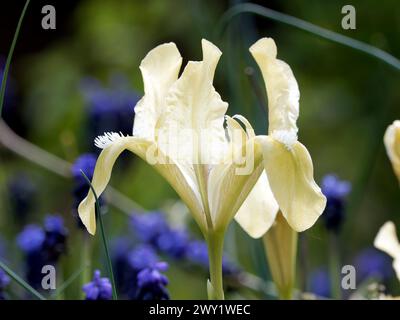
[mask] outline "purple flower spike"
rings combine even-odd
[[[45,232],[40,226],[33,224],[30,225],[26,226],[22,232],[17,236],[17,243],[21,250],[22,250],[27,253],[39,250],[44,242],[45,238]]]
[[[109,279],[105,277],[102,278],[99,270],[95,270],[94,274],[93,279],[92,281],[84,285],[82,289],[85,292],[86,296],[86,300],[111,300],[112,298],[112,286]]]
[[[348,181],[340,180],[336,175],[332,174],[328,174],[323,177],[322,184],[322,191],[324,195],[328,198],[344,199],[350,192],[351,190],[351,185]]]
[[[153,267],[146,268],[139,272],[137,278],[137,292],[136,299],[141,300],[164,300],[169,299],[169,294],[165,287],[168,283],[168,278],[160,272],[167,270],[165,269],[169,266],[165,263],[159,263]]]
[[[322,183],[322,191],[327,199],[327,203],[326,207],[322,216],[324,220],[327,229],[335,232],[339,231],[343,223],[345,215],[345,204],[347,195],[351,192],[351,184],[346,181],[339,180],[338,177],[332,174],[324,176]]]
[[[167,222],[162,214],[158,212],[145,213],[147,214],[136,215],[132,216],[131,220],[131,224],[135,233],[135,234],[140,241],[156,245],[158,237],[170,229]]]

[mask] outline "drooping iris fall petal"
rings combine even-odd
[[[269,182],[273,193],[283,215],[287,220],[289,224],[295,231],[300,232],[305,230],[311,227],[322,213],[326,205],[326,199],[321,190],[315,182],[313,176],[313,167],[312,160],[308,151],[300,142],[296,142],[291,149],[287,149],[285,145],[271,138],[265,139],[264,148],[264,163],[265,169],[268,174]]]
[[[135,154],[146,161],[146,153],[150,148],[155,147],[154,143],[140,138],[132,137],[125,137],[115,134],[112,136],[108,136],[108,140],[103,141],[102,145],[99,140],[97,145],[103,149],[97,160],[92,183],[98,197],[104,191],[110,179],[113,166],[118,157],[124,150],[128,150]],[[196,220],[201,227],[204,223],[196,194],[193,191],[193,187],[187,184],[188,179],[183,176],[183,173],[173,161],[165,156],[163,156],[166,160],[167,164],[155,164],[154,167],[171,185],[193,213]],[[96,230],[95,207],[95,197],[90,190],[88,196],[79,204],[78,211],[82,222],[86,227],[89,233],[94,235]]]

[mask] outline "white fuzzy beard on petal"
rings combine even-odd
[[[105,132],[104,134],[95,138],[94,142],[95,146],[101,149],[103,149],[107,147],[114,142],[119,139],[124,137],[124,135],[120,132],[121,133],[111,132]]]
[[[294,130],[276,130],[271,133],[273,138],[285,145],[285,146],[288,150],[292,150],[293,146],[297,141],[298,139],[297,132]]]

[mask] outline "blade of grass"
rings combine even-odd
[[[108,246],[103,223],[102,216],[100,209],[100,207],[97,195],[90,181],[83,171],[81,169],[80,171],[83,176],[87,182],[95,198],[96,204],[95,203],[97,215],[99,221],[101,232],[102,241],[103,243],[107,261],[107,263],[110,275],[112,286],[113,300],[117,300],[117,295],[115,282],[113,272],[112,263],[110,258]]]
[[[5,94],[6,85],[7,81],[8,73],[15,46],[17,41],[20,29],[27,9],[30,2],[30,0],[27,0],[22,11],[15,31],[11,46],[7,57],[6,62],[3,73],[0,92],[0,117],[1,117],[4,100]]]
[[[243,3],[234,6],[227,10],[220,20],[216,29],[216,38],[220,37],[225,28],[233,18],[241,14],[246,13],[255,14],[264,17],[292,26],[329,40],[346,46],[365,53],[378,59],[384,62],[398,70],[400,70],[400,60],[386,52],[378,48],[363,42],[343,35],[321,27],[296,17],[273,10],[256,4],[247,3]]]
[[[40,300],[46,300],[46,298],[37,291],[26,282],[12,270],[0,260],[0,268],[2,269],[13,279],[22,287],[25,289],[35,297]]]
[[[63,283],[51,296],[52,299],[55,299],[77,279],[88,266],[89,265],[86,265],[77,270]]]

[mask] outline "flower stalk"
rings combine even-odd
[[[101,233],[101,236],[103,244],[106,257],[108,270],[110,275],[112,287],[112,296],[113,300],[118,300],[115,281],[114,277],[112,264],[109,252],[107,240],[105,233],[102,217],[102,213],[101,212],[97,194],[96,193],[91,182],[90,181],[83,171],[81,170],[82,175],[90,186],[90,190],[93,194],[95,199],[95,212],[97,213],[97,217],[99,221]]]
[[[208,248],[209,258],[209,265],[210,279],[208,283],[208,300],[224,300],[223,282],[222,275],[222,260],[223,254],[224,236],[225,232],[210,231],[206,238]]]
[[[329,268],[331,283],[332,292],[331,292],[333,299],[341,299],[341,295],[340,272],[340,265],[341,267],[340,259],[340,255],[338,241],[338,237],[336,233],[330,233],[329,236],[330,255],[329,258]]]

